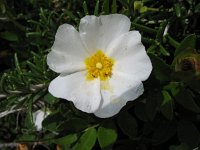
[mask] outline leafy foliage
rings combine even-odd
[[[87,0],[83,1],[75,0],[45,0],[41,1],[33,0],[23,0],[19,1],[11,0],[0,0],[0,46],[0,67],[1,71],[0,76],[0,143],[24,143],[31,149],[35,149],[39,146],[47,147],[50,149],[80,150],[101,149],[114,149],[118,150],[122,149],[155,150],[189,150],[197,147],[200,141],[200,121],[199,117],[200,111],[200,34],[200,2],[197,0],[162,0],[158,1],[150,0],[137,1],[123,0],[99,0],[91,1]],[[57,75],[49,70],[46,64],[46,56],[54,40],[55,33],[59,25],[64,23],[68,23],[77,27],[81,18],[86,15],[102,15],[111,13],[119,13],[127,15],[131,20],[132,24],[130,28],[139,30],[142,35],[142,41],[145,46],[153,64],[153,71],[149,79],[144,83],[145,91],[143,95],[135,101],[128,103],[126,107],[117,115],[111,118],[105,119],[100,119],[90,114],[83,113],[75,108],[72,103],[64,100],[55,98],[49,94],[47,89],[50,81]],[[41,109],[52,112],[43,121],[43,131],[37,131],[33,123],[33,112],[39,109]],[[4,150],[11,149],[11,147],[0,144],[0,148]]]

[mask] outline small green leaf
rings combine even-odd
[[[160,110],[161,108],[161,112],[167,119],[172,120],[173,118],[173,108],[171,100],[170,102],[169,102],[161,107]]]
[[[0,12],[3,14],[5,14],[6,10],[6,6],[5,6],[4,2],[1,1],[0,4]]]
[[[59,126],[59,130],[63,130],[70,133],[79,132],[87,128],[88,127],[88,123],[86,122],[87,121],[79,118],[72,118],[68,120],[63,123]]]
[[[175,96],[179,93],[180,89],[180,83],[176,82],[170,82],[168,85],[164,86],[164,89],[168,91],[170,91],[170,93],[174,96]]]
[[[163,102],[162,102],[161,106],[160,110],[161,108],[161,112],[167,119],[172,120],[173,116],[173,112],[172,99],[168,92],[164,90],[165,91],[162,91],[163,98]]]
[[[18,73],[21,74],[22,73],[20,65],[18,58],[17,53],[14,54],[15,65]]]
[[[168,25],[168,21],[163,21],[160,25],[159,29],[158,29],[156,37],[156,41],[161,42],[163,41],[163,37],[164,35],[163,34],[167,25]]]
[[[162,55],[166,56],[170,56],[170,54],[160,43],[159,45],[159,49]]]
[[[28,115],[29,117],[28,118],[30,119],[30,123],[33,124],[33,117],[32,113],[33,101],[32,97],[30,97],[30,99],[28,101]]]
[[[185,89],[181,89],[179,93],[175,96],[176,101],[186,109],[197,113],[200,113],[200,108],[196,103],[193,98],[190,91]]]
[[[69,135],[56,139],[53,140],[54,143],[62,145],[69,145],[75,142],[78,138],[77,139],[77,134],[69,134]]]
[[[191,149],[187,144],[183,143],[179,144],[181,145],[175,146],[171,146],[170,145],[169,150],[191,150]]]
[[[99,0],[97,0],[96,3],[94,13],[95,16],[98,16],[99,12]]]
[[[140,102],[135,105],[135,109],[134,109],[136,117],[143,121],[146,121],[144,122],[148,121],[147,115],[146,112],[146,105],[144,103]]]
[[[74,150],[92,150],[92,149],[96,142],[97,136],[96,129],[94,128],[90,128],[88,129],[87,129],[85,133],[81,136],[79,140],[74,147]]]
[[[18,137],[17,140],[22,141],[35,141],[36,139],[36,135],[28,134],[23,134],[23,135]]]
[[[102,11],[106,13],[107,15],[109,12],[109,0],[104,0],[103,3],[102,7]]]
[[[176,3],[175,5],[174,3],[174,7],[176,15],[178,18],[181,17],[181,4],[180,3]]]
[[[192,35],[189,35],[185,38],[183,40],[180,44],[178,48],[176,50],[174,55],[176,56],[180,54],[186,50],[187,48],[191,48],[195,49],[196,47],[196,35],[194,34],[190,34]]]
[[[162,106],[172,101],[172,99],[168,92],[164,90],[162,92],[163,97],[163,101],[161,105]]]
[[[155,127],[153,128],[155,128],[155,132],[153,133],[152,138],[154,142],[155,143],[152,143],[156,145],[161,144],[165,142],[170,139],[170,138],[176,134],[176,129],[177,125],[176,121],[173,121],[175,120],[168,122],[170,121],[161,120],[157,122],[157,126]]]
[[[144,32],[149,33],[155,35],[157,34],[157,30],[143,25],[135,23],[132,23],[133,27],[135,27],[135,28]]]
[[[118,121],[119,126],[124,134],[128,135],[129,137],[134,138],[136,136],[137,132],[137,122],[134,117],[129,114],[130,113],[124,112],[126,113],[123,113],[119,116],[117,121]]]
[[[77,23],[78,23],[78,21],[79,19],[73,14],[74,13],[68,10],[65,10],[64,14],[65,12],[67,16],[68,15],[70,18],[71,19]]]
[[[156,114],[157,110],[158,94],[156,91],[151,91],[153,92],[149,92],[146,102],[146,109],[147,117],[151,120],[153,120]]]
[[[62,123],[64,119],[60,113],[52,113],[49,115],[43,120],[42,125],[44,128],[48,130],[53,132],[57,131],[57,126]]]
[[[0,38],[10,41],[19,41],[18,37],[15,33],[7,31],[0,33]]]
[[[57,102],[59,100],[57,98],[53,96],[49,93],[44,96],[44,101],[45,101],[50,104],[53,104]]]
[[[85,15],[88,15],[89,13],[86,1],[83,2],[83,7]]]
[[[200,142],[200,134],[198,130],[194,125],[193,123],[185,120],[181,120],[178,125],[177,134],[178,132],[178,137],[180,141],[189,145],[190,146],[192,147],[190,148],[195,148],[197,147],[199,142]]]
[[[117,11],[117,5],[116,0],[113,0],[112,5],[112,13],[116,13]]]
[[[160,80],[161,82],[168,81],[170,80],[170,76],[169,75],[171,72],[170,66],[166,64],[163,60],[156,56],[151,54],[148,55],[150,56],[153,67],[153,74],[155,75],[156,79]]]
[[[113,143],[117,140],[117,133],[114,127],[113,126],[115,125],[108,123],[104,125],[99,127],[98,130],[98,139],[100,146],[102,149],[105,148],[111,147]]]
[[[195,7],[195,12],[198,13],[200,12],[200,3],[198,3]]]

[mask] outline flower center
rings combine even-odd
[[[87,77],[86,75],[87,80],[94,80],[92,79],[97,78],[98,78],[99,76],[100,80],[105,80],[109,78],[110,76],[111,78],[112,73],[112,69],[114,62],[114,60],[108,57],[100,50],[97,51],[97,52],[90,57],[89,57],[85,59],[85,63],[87,71]]]
[[[101,69],[102,68],[102,64],[99,62],[96,63],[96,68]]]

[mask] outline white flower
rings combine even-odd
[[[42,110],[38,110],[32,114],[33,116],[33,121],[37,131],[41,131],[42,129],[42,121],[51,113],[48,111],[46,112]]]
[[[56,97],[65,99],[73,102],[76,108],[88,113],[93,113],[97,116],[103,118],[110,117],[118,113],[127,102],[134,100],[140,96],[144,91],[142,82],[148,78],[152,69],[152,65],[150,60],[141,41],[141,34],[137,31],[129,31],[131,23],[128,17],[118,14],[114,14],[110,15],[104,15],[99,17],[93,16],[86,16],[80,20],[79,32],[72,26],[68,24],[64,24],[59,27],[55,37],[55,41],[52,47],[52,51],[47,55],[47,62],[51,70],[61,74],[51,82],[49,86],[49,92]]]

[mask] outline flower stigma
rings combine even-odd
[[[102,68],[102,64],[99,62],[96,63],[96,68],[101,69]]]
[[[85,63],[87,71],[86,79],[89,80],[93,80],[94,78],[98,78],[99,76],[100,80],[104,81],[112,76],[112,68],[114,64],[114,60],[108,57],[100,50],[96,51],[92,56],[85,59]]]

